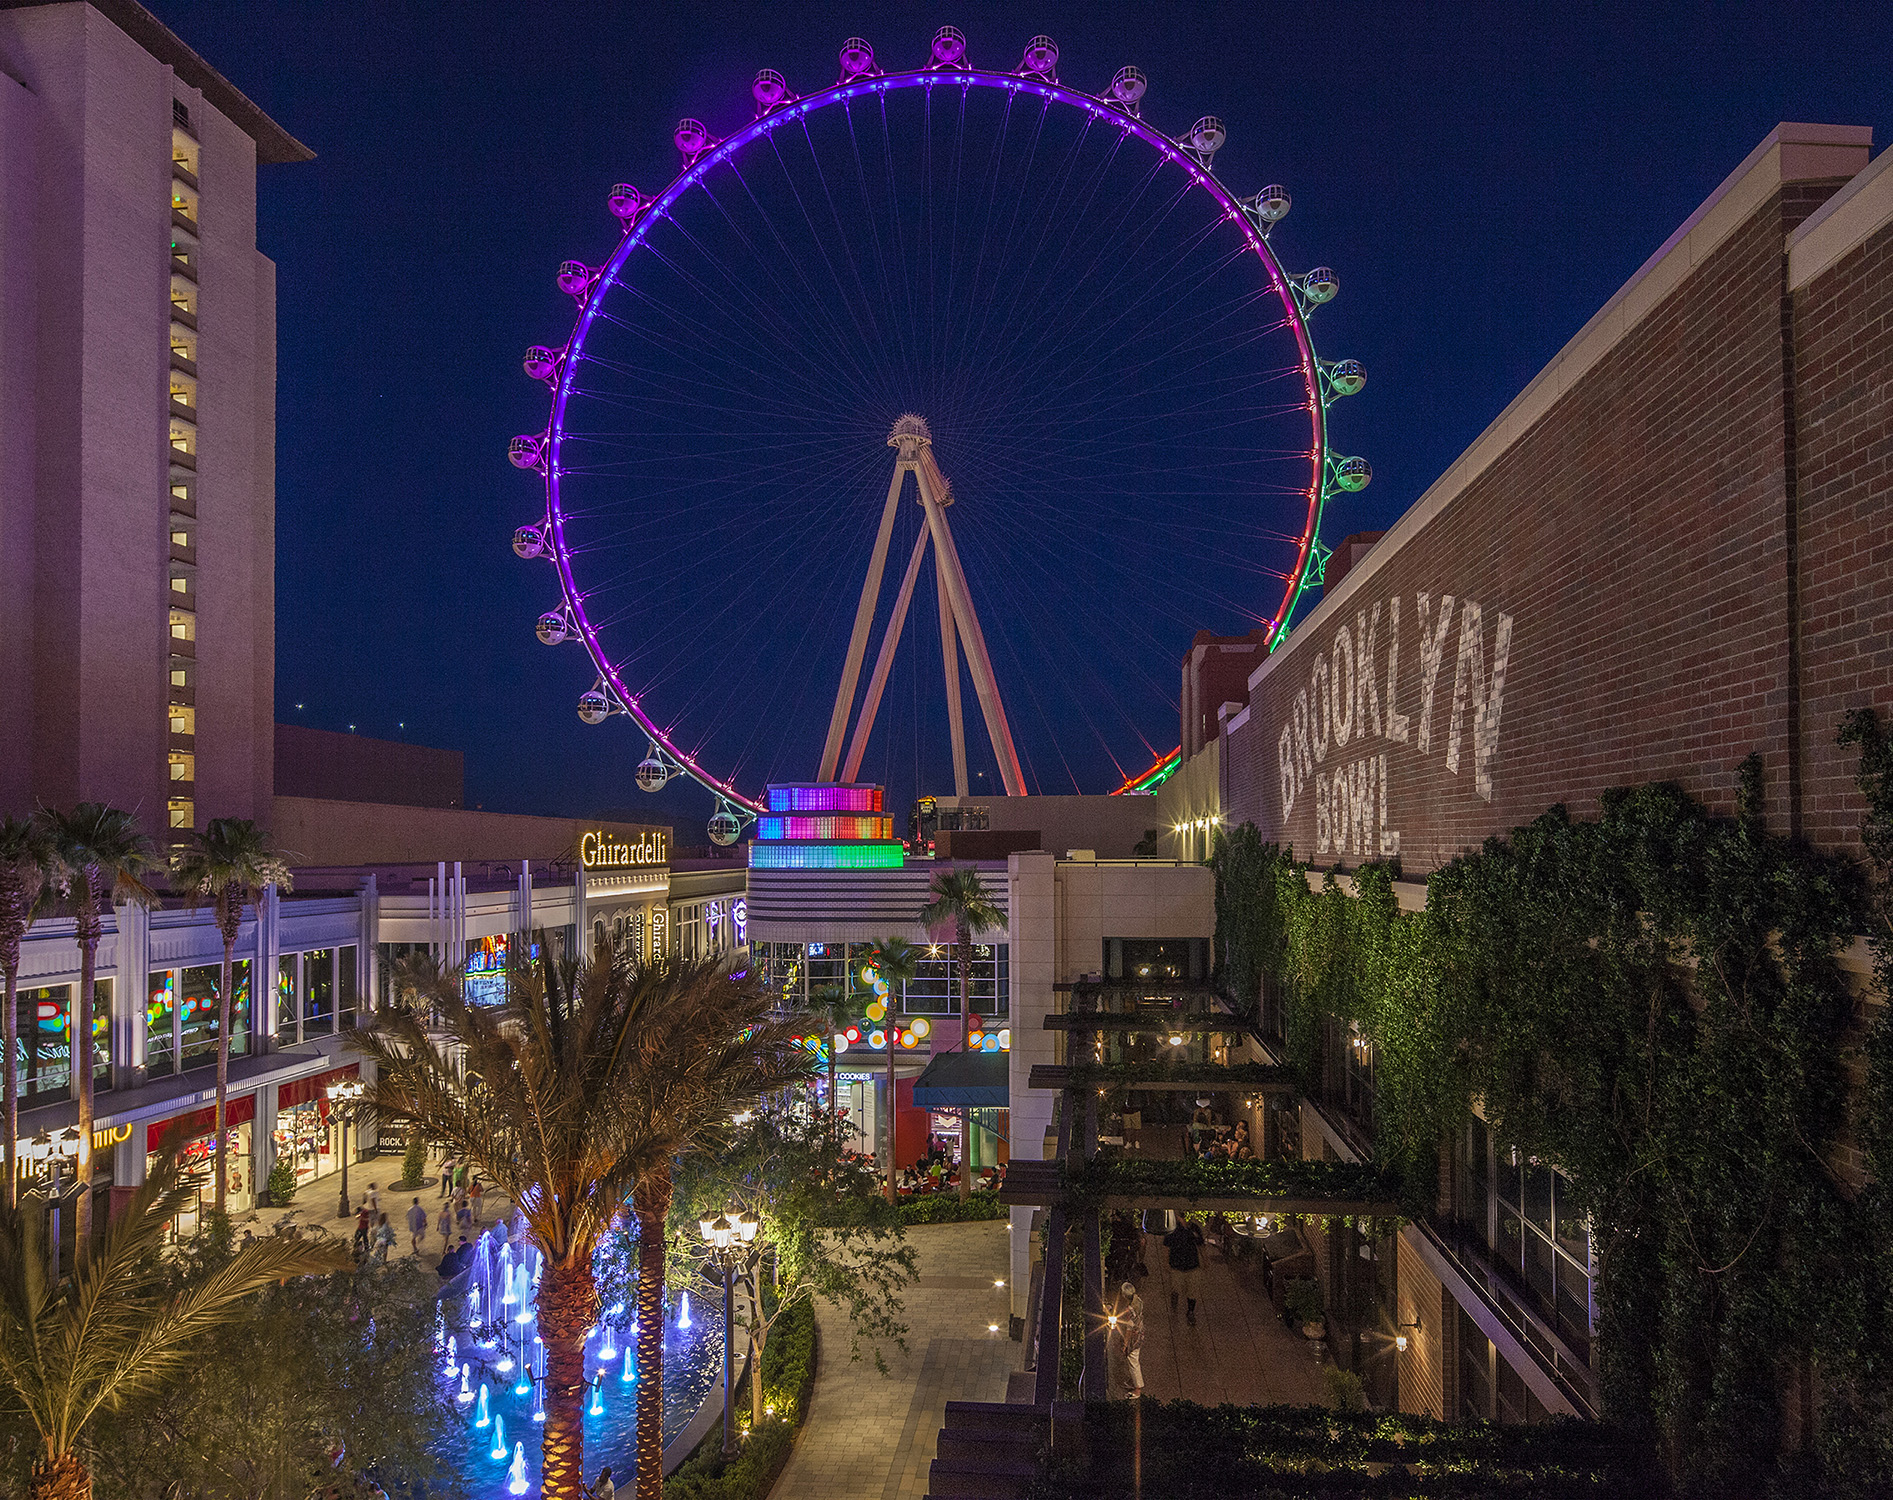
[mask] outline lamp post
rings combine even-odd
[[[338,1218],[347,1219],[352,1213],[348,1183],[347,1132],[356,1106],[366,1090],[361,1080],[344,1078],[328,1085],[325,1091],[338,1125],[338,1145],[341,1173]]]
[[[708,1251],[708,1260],[722,1274],[724,1291],[723,1304],[724,1332],[723,1368],[723,1453],[726,1458],[734,1455],[733,1414],[733,1281],[735,1269],[744,1252],[754,1241],[760,1229],[760,1222],[745,1211],[733,1219],[727,1215],[699,1220],[700,1233]],[[761,1370],[752,1370],[752,1379],[761,1380]]]
[[[77,1127],[67,1127],[56,1135],[43,1131],[25,1143],[24,1153],[36,1182],[48,1187],[52,1216],[51,1246],[52,1266],[52,1283],[56,1286],[60,1279],[60,1206],[64,1191],[63,1174],[67,1164],[77,1161],[82,1137]]]

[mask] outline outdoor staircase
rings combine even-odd
[[[1021,1500],[1037,1471],[1039,1456],[1049,1437],[1049,1417],[1036,1407],[1002,1403],[949,1401],[929,1477],[929,1500]]]

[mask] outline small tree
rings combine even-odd
[[[752,1428],[764,1420],[761,1368],[768,1337],[784,1314],[798,1305],[820,1299],[847,1311],[851,1324],[851,1357],[859,1358],[863,1339],[870,1341],[877,1366],[886,1369],[879,1345],[885,1340],[905,1349],[900,1294],[916,1275],[916,1257],[895,1214],[879,1196],[875,1172],[856,1163],[833,1164],[821,1124],[777,1111],[754,1114],[721,1152],[693,1157],[677,1174],[673,1197],[670,1279],[704,1284],[699,1221],[723,1214],[751,1214],[761,1226],[736,1273],[744,1304],[737,1319],[750,1351]]]
[[[197,1282],[180,1290],[160,1253],[171,1220],[194,1201],[200,1180],[179,1170],[177,1138],[168,1138],[148,1177],[102,1237],[96,1251],[67,1282],[55,1281],[46,1231],[47,1202],[38,1192],[26,1193],[18,1207],[0,1211],[0,1384],[37,1433],[40,1449],[28,1482],[28,1500],[90,1500],[93,1479],[82,1454],[93,1419],[162,1384],[255,1293],[283,1279],[338,1270],[349,1261],[345,1247],[272,1236],[247,1246]]]

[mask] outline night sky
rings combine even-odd
[[[622,722],[582,725],[572,710],[590,669],[572,645],[549,651],[532,637],[533,619],[557,599],[548,568],[520,562],[507,545],[539,505],[506,440],[540,430],[547,395],[520,370],[528,344],[560,345],[573,303],[553,285],[563,259],[598,264],[618,242],[609,186],[626,180],[654,192],[677,171],[671,133],[681,115],[727,135],[752,117],[749,84],[760,67],[776,67],[800,93],[836,78],[836,48],[859,32],[890,71],[921,63],[941,23],[967,33],[973,61],[1000,71],[1034,30],[1057,39],[1061,82],[1092,92],[1133,62],[1150,77],[1144,117],[1173,134],[1213,112],[1230,132],[1217,176],[1239,195],[1282,182],[1295,207],[1270,242],[1290,270],[1337,270],[1342,292],[1314,321],[1322,357],[1361,359],[1368,388],[1334,409],[1331,442],[1372,462],[1370,489],[1329,506],[1327,539],[1389,525],[1780,119],[1893,126],[1893,20],[1883,6],[1574,7],[1554,24],[1514,7],[1083,5],[421,6],[154,1],[158,16],[318,155],[308,164],[265,168],[258,183],[260,247],[278,266],[278,718],[465,751],[469,802],[506,810],[587,814],[613,807],[674,817],[686,833],[712,803],[693,787],[642,798],[628,778],[643,738]],[[1204,568],[1200,611],[1178,584],[1196,502],[1148,503],[1163,512],[1114,538],[1100,567],[1143,568],[1157,608],[1109,572],[1086,575],[1099,547],[1074,528],[1070,564],[981,539],[976,507],[1037,459],[1078,474],[1042,437],[980,406],[990,385],[964,348],[958,368],[907,379],[893,358],[866,361],[868,392],[845,413],[840,396],[811,397],[807,442],[848,426],[852,471],[829,468],[829,487],[859,494],[871,529],[886,485],[886,402],[929,402],[944,466],[961,495],[959,534],[1031,781],[1044,790],[1105,790],[1113,769],[1175,744],[1175,666],[1195,625],[1240,629],[1235,546]],[[789,486],[769,499],[726,452],[710,475],[725,498],[728,540],[698,522],[610,565],[650,610],[689,608],[724,619],[693,642],[671,631],[652,670],[696,676],[668,701],[682,739],[738,766],[746,790],[767,777],[807,776],[809,724],[825,720],[862,559],[845,556],[825,579],[769,530],[814,503]],[[863,775],[886,780],[899,808],[915,788],[948,791],[930,575]],[[1160,494],[1158,473],[1181,474],[1186,450],[1176,431],[1130,454],[1130,489]],[[967,684],[969,750],[975,771],[993,771]],[[1024,509],[1007,509],[1034,542],[1065,533]],[[1053,359],[1078,367],[1083,346],[1053,336]],[[1030,652],[1055,619],[1065,651]]]

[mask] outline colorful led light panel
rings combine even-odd
[[[904,849],[898,842],[846,844],[796,843],[768,843],[758,840],[749,845],[749,867],[753,869],[898,869],[903,867]]]
[[[770,784],[766,790],[767,809],[772,812],[813,813],[879,813],[883,811],[883,788],[878,785],[856,784]]]
[[[893,837],[891,817],[864,815],[792,816],[766,814],[758,818],[754,837],[767,840],[886,840]]]

